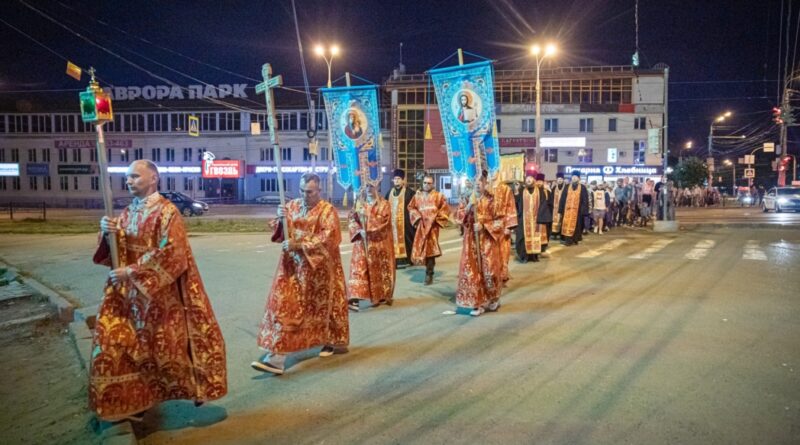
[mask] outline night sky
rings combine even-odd
[[[628,65],[636,46],[634,0],[560,0],[556,1],[490,0],[432,1],[296,0],[302,42],[306,51],[306,64],[312,89],[326,81],[326,65],[311,52],[315,42],[337,42],[344,51],[334,62],[334,79],[348,71],[378,83],[398,65],[401,41],[407,73],[419,73],[435,65],[459,48],[496,60],[498,70],[530,67],[532,63],[525,51],[533,41],[556,41],[561,52],[551,66],[606,65]],[[642,68],[665,62],[670,68],[670,146],[675,150],[690,138],[702,152],[711,118],[728,108],[735,112],[734,127],[770,128],[772,107],[777,103],[778,56],[780,0],[689,1],[663,0],[639,0],[639,44]],[[159,46],[248,78],[260,77],[260,65],[270,61],[275,71],[284,75],[285,84],[302,88],[303,81],[290,0],[258,1],[31,1],[27,3],[49,15],[65,26],[154,73],[182,85],[199,83],[179,74],[186,74],[209,83],[253,82],[170,53]],[[106,85],[158,85],[162,82],[85,41],[15,0],[6,0],[0,10],[0,18],[43,43],[62,57],[57,56],[0,21],[1,60],[0,93],[7,91],[82,88],[86,86],[66,76],[64,57],[83,67],[95,66]],[[792,15],[796,24],[800,1],[794,2]],[[140,56],[150,58],[176,71],[154,64]]]

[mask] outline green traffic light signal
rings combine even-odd
[[[82,118],[83,122],[94,122],[97,118],[97,113],[95,101],[95,96],[93,92],[89,91],[85,91],[80,93],[80,103]]]

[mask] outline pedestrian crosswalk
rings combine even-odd
[[[725,246],[724,255],[730,255],[733,249],[737,257],[744,261],[769,261],[770,256],[786,256],[788,251],[791,255],[796,251],[800,252],[799,244],[781,240],[779,242],[751,240],[722,240],[709,238],[699,239],[670,235],[666,235],[646,242],[647,237],[636,236],[632,237],[616,237],[603,240],[602,244],[592,237],[584,240],[580,245],[573,247],[566,247],[552,239],[546,251],[554,258],[585,260],[615,258],[640,261],[656,258],[679,258],[690,261],[702,261],[721,249],[721,244]],[[463,247],[463,239],[459,237],[440,241],[441,252],[446,256],[459,255]],[[264,254],[270,252],[270,247],[279,247],[279,244],[254,245],[256,254]],[[353,243],[343,242],[340,246],[340,251],[343,257],[351,255]],[[230,249],[218,249],[217,252],[228,252]]]
[[[700,260],[706,257],[716,245],[716,241],[707,239],[706,240],[702,240],[695,244],[694,248],[685,254],[685,258],[691,260]]]

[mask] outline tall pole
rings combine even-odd
[[[732,169],[733,167],[732,174],[732,194],[735,189],[736,191],[736,164],[734,163],[732,163]]]
[[[662,211],[663,221],[669,220],[668,213],[668,200],[669,194],[667,178],[668,158],[669,153],[668,144],[668,86],[669,68],[665,68],[664,73],[664,115],[662,124],[663,140],[663,172],[664,182],[662,185]]]
[[[104,122],[100,122],[95,125],[97,136],[97,155],[100,185],[104,204],[105,215],[109,218],[113,218],[113,209],[112,190],[110,182],[110,177],[108,173],[108,161],[104,138]],[[110,234],[107,238],[110,248],[112,265],[115,270],[120,266],[117,239],[116,234]]]
[[[536,59],[536,82],[535,86],[536,90],[535,107],[535,154],[534,161],[540,173],[543,169],[542,164],[541,132],[543,127],[541,119],[541,93],[540,70],[541,63],[537,54]]]
[[[712,156],[713,134],[713,122],[712,122],[709,129],[708,144],[708,158],[710,159]],[[710,167],[708,173],[709,174],[708,178],[708,182],[709,186],[710,187],[712,183],[712,172]]]
[[[334,149],[333,144],[332,129],[329,122],[327,130],[329,145],[329,167],[327,175],[327,195],[329,200],[333,205],[333,181],[334,159]],[[332,59],[324,58],[328,68],[327,87],[332,88],[332,81],[331,77],[332,71]]]

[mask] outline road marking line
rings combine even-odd
[[[642,251],[636,254],[631,255],[627,258],[634,259],[645,259],[662,250],[668,245],[674,241],[674,239],[662,239],[654,242],[648,247]]]
[[[446,253],[458,251],[463,249],[463,245],[459,245],[461,246],[458,246],[443,250],[442,252],[443,254]]]
[[[767,257],[764,251],[761,249],[757,240],[748,240],[745,245],[744,250],[742,257],[743,260],[766,261]]]
[[[616,239],[611,241],[610,241],[596,249],[592,249],[577,256],[579,258],[591,258],[596,257],[604,253],[617,248],[628,241],[625,239]]]
[[[697,242],[693,249],[686,254],[684,258],[691,260],[698,260],[702,259],[707,256],[711,249],[713,249],[716,244],[716,242],[712,240],[704,240]]]

